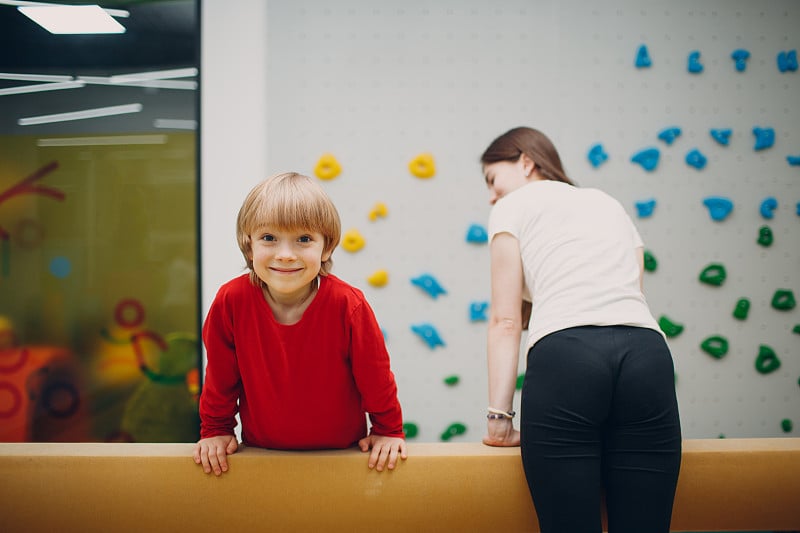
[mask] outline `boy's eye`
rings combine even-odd
[[[304,236],[299,237],[298,241],[302,243],[307,243],[312,242],[312,240],[311,236],[307,235],[302,235]]]
[[[275,240],[275,238],[273,235],[269,234],[266,234],[261,237],[261,240],[268,242],[271,242]]]

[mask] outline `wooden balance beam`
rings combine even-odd
[[[375,472],[367,469],[367,456],[358,450],[287,452],[249,448],[229,457],[230,471],[219,478],[204,474],[191,458],[192,444],[54,443],[0,443],[0,530],[7,532],[202,532],[206,531],[337,532],[539,532],[517,449],[490,448],[478,443],[413,443],[409,444],[410,457],[394,471]],[[672,521],[674,531],[800,530],[800,438],[684,440],[684,454]]]

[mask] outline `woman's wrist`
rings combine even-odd
[[[491,407],[486,408],[488,412],[487,419],[503,419],[512,420],[516,413],[512,410],[507,411]]]

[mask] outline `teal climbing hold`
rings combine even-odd
[[[671,338],[679,335],[684,330],[684,326],[680,324],[673,321],[667,317],[662,315],[658,321],[659,326],[666,336]]]
[[[749,299],[742,297],[737,302],[733,312],[734,317],[739,320],[745,320],[749,313],[750,307],[750,303]]]
[[[768,374],[777,370],[781,367],[781,362],[777,355],[772,348],[766,345],[760,345],[758,354],[755,363],[755,367],[758,372],[762,374]]]
[[[647,47],[641,44],[637,51],[635,63],[636,68],[649,68],[652,64],[651,58],[650,58]]]
[[[732,52],[731,57],[734,61],[736,70],[740,72],[744,71],[746,68],[746,62],[750,55],[749,51],[742,49],[737,49]]]
[[[758,127],[754,127],[752,131],[756,139],[754,147],[755,151],[763,150],[772,147],[775,141],[775,133],[774,128],[769,127],[765,128]]]
[[[652,172],[657,167],[660,155],[658,148],[648,148],[639,151],[631,157],[631,161],[640,165],[648,172]]]
[[[658,138],[663,141],[668,145],[671,145],[681,134],[681,129],[678,127],[669,127],[664,129],[658,134]]]
[[[729,128],[714,128],[710,130],[711,137],[719,144],[725,146],[729,145],[731,135],[733,131]]]
[[[703,200],[703,204],[708,208],[711,218],[716,221],[724,220],[731,212],[734,206],[732,201],[726,197],[713,196],[707,197]]]
[[[714,335],[705,339],[701,344],[701,349],[711,356],[717,359],[721,359],[727,354],[729,347],[729,342],[725,337],[718,335]]]
[[[447,429],[442,433],[440,437],[442,441],[449,441],[452,437],[464,434],[466,431],[466,426],[460,422],[456,422],[449,425]]]
[[[720,286],[724,283],[727,274],[724,265],[717,263],[711,263],[700,272],[699,280],[703,283],[716,286]]]
[[[777,310],[791,310],[797,305],[792,290],[786,289],[778,289],[774,294],[771,303],[772,307]]]
[[[687,64],[687,71],[693,74],[698,74],[703,71],[704,67],[700,61],[700,51],[693,51],[688,55]]]

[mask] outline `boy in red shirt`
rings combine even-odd
[[[380,471],[395,468],[398,458],[407,459],[401,408],[383,336],[372,310],[361,291],[330,274],[332,252],[340,241],[341,227],[338,211],[322,188],[310,178],[294,173],[275,174],[250,191],[237,217],[237,239],[250,271],[222,285],[211,305],[202,330],[207,354],[206,376],[200,400],[201,438],[194,448],[193,459],[207,473],[219,475],[228,470],[227,455],[235,453],[239,447],[234,431],[237,409],[242,421],[242,444],[265,448],[295,450],[346,448],[357,444],[364,453],[372,449],[367,465]],[[365,413],[369,414],[371,426],[368,434]]]

